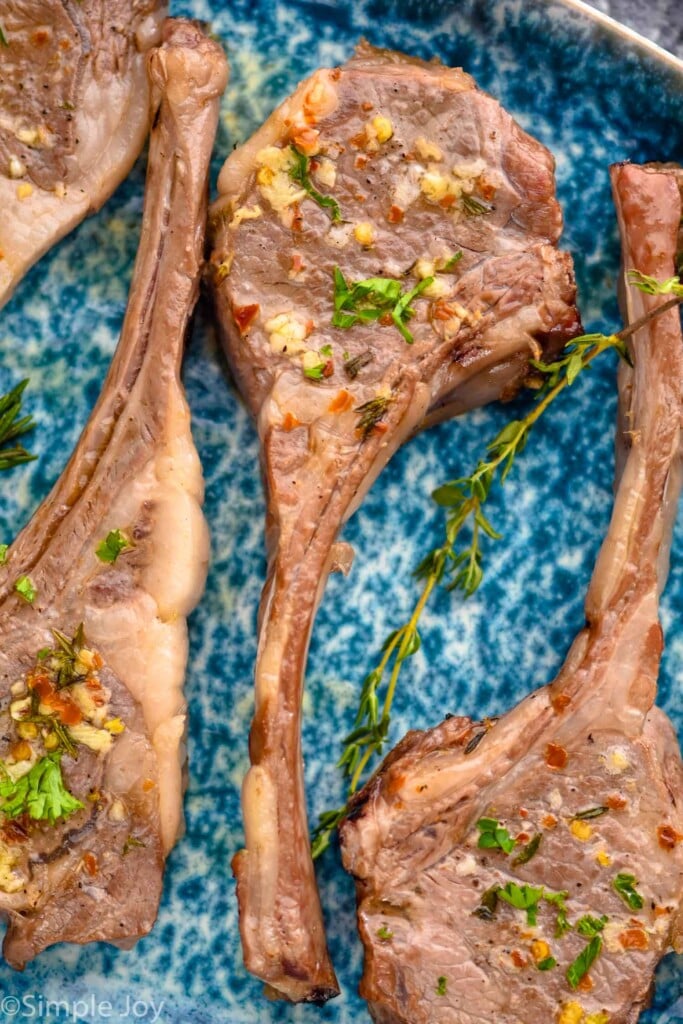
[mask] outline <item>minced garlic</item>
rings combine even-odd
[[[393,126],[390,119],[382,115],[378,115],[373,118],[371,124],[375,137],[380,144],[387,142],[393,135]]]
[[[335,165],[330,159],[322,158],[313,172],[317,181],[324,186],[331,188],[335,186],[336,182],[337,173]]]
[[[264,326],[269,338],[271,349],[277,354],[297,355],[306,349],[305,339],[309,333],[308,324],[303,321],[292,312],[283,312],[268,320]]]
[[[439,146],[435,143],[427,140],[423,137],[418,137],[415,141],[414,145],[416,154],[424,161],[430,161],[439,162],[443,160],[443,153]]]
[[[432,282],[426,287],[422,293],[426,297],[436,299],[443,298],[451,294],[453,285],[451,281],[441,276],[436,276]]]
[[[16,190],[16,195],[19,200],[24,200],[30,197],[33,193],[33,186],[29,183],[26,182],[19,185]]]
[[[24,886],[25,882],[15,870],[19,862],[19,858],[15,852],[4,842],[0,842],[0,890],[8,893],[12,893],[16,892]]]
[[[295,155],[289,147],[285,149],[274,146],[267,146],[257,154],[257,163],[259,168],[256,175],[256,181],[262,196],[276,212],[281,213],[294,204],[304,199],[308,193],[293,181],[290,173],[296,165]]]
[[[364,247],[369,247],[373,244],[375,235],[373,225],[369,222],[363,222],[356,224],[354,230],[354,236],[357,242]]]
[[[99,753],[106,753],[110,750],[113,740],[111,733],[104,729],[100,729],[84,722],[75,725],[69,726],[68,730],[71,737],[75,742],[80,743]]]
[[[611,858],[608,853],[604,850],[599,850],[595,858],[597,863],[604,867],[608,866],[612,863]]]
[[[593,831],[591,826],[586,821],[578,819],[578,820],[572,820],[569,827],[572,834],[575,838],[582,842],[586,842],[591,838]]]
[[[557,1019],[557,1024],[581,1024],[584,1015],[584,1011],[582,1005],[576,1001],[572,1001],[564,1004],[560,1011],[559,1015]]]
[[[262,209],[257,203],[256,205],[239,207],[235,212],[228,225],[229,228],[236,228],[243,222],[249,220],[256,219],[262,216]]]
[[[22,161],[15,156],[11,156],[9,162],[9,177],[12,179],[18,179],[23,177],[26,173],[26,167],[22,162]]]

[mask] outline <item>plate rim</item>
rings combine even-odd
[[[683,60],[645,36],[611,16],[592,6],[584,0],[557,0],[557,2],[569,10],[577,12],[590,19],[609,32],[636,46],[667,66],[683,78]]]

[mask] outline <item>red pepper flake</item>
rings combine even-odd
[[[98,864],[97,859],[94,854],[90,852],[86,852],[83,857],[83,862],[86,872],[92,877],[96,876],[98,869]]]
[[[571,703],[571,698],[565,692],[554,696],[551,702],[554,711],[558,714],[565,710]]]
[[[345,389],[341,389],[328,405],[328,411],[331,413],[342,413],[351,408],[354,403],[353,395]]]
[[[441,299],[433,304],[431,315],[433,320],[446,321],[451,321],[456,315],[455,309],[447,302]]]
[[[648,949],[649,943],[647,933],[641,928],[630,928],[619,934],[619,941],[624,949],[643,950]]]
[[[387,424],[381,421],[374,425],[373,431],[379,434],[383,434],[387,432],[389,428]]]
[[[520,807],[519,812],[519,816],[524,819],[528,818],[529,814],[529,812],[526,808],[522,807]]]
[[[291,274],[295,275],[301,272],[305,269],[305,265],[302,258],[301,254],[297,253],[293,253],[291,257]]]
[[[378,319],[378,323],[383,326],[391,326],[393,322],[392,317],[390,313],[385,313]]]
[[[561,769],[565,768],[568,762],[568,753],[560,744],[550,743],[546,747],[546,751],[545,758],[547,766],[554,769]]]
[[[86,679],[86,687],[91,690],[101,690],[101,683],[97,678],[89,675]]]
[[[291,228],[293,232],[301,233],[303,229],[303,217],[299,202],[292,205],[293,217]]]
[[[241,335],[246,334],[249,328],[257,316],[260,310],[259,304],[251,304],[244,306],[232,306],[232,313]]]
[[[282,429],[287,432],[289,432],[301,425],[300,421],[290,412],[287,412],[284,417],[282,424]]]
[[[553,829],[557,826],[558,822],[558,818],[554,815],[549,813],[550,814],[545,815],[541,823],[544,828],[549,829]]]
[[[11,843],[25,842],[28,837],[28,819],[27,815],[22,815],[21,818],[5,822],[0,832],[6,842]]]
[[[34,45],[39,47],[44,45],[50,40],[50,34],[47,29],[41,28],[34,31],[31,37],[32,42]]]
[[[77,725],[82,721],[83,715],[77,704],[70,698],[66,692],[56,690],[52,682],[47,676],[31,673],[27,680],[29,688],[36,692],[42,704],[49,708],[50,712],[55,714],[64,725]]]
[[[577,988],[580,991],[586,993],[591,991],[594,987],[594,982],[589,974],[585,974],[578,983]]]
[[[456,197],[453,195],[446,195],[440,200],[438,205],[444,209],[448,209],[452,207],[456,201]]]
[[[496,191],[496,187],[488,181],[481,175],[476,182],[476,187],[483,200],[490,201],[495,197]]]
[[[392,205],[387,216],[387,222],[394,224],[398,224],[402,222],[404,218],[404,210],[396,205]]]
[[[93,653],[92,662],[93,666],[96,670],[102,668],[104,664],[104,660],[101,654],[97,651]]]
[[[523,968],[528,966],[528,960],[517,950],[513,950],[511,954],[511,959],[514,965],[519,968]]]
[[[154,780],[147,778],[142,782],[142,788],[144,792],[148,792],[153,789],[154,789],[156,784]]]
[[[365,131],[363,130],[356,135],[350,138],[349,141],[351,145],[357,148],[364,148],[367,143],[367,136]]]
[[[606,799],[605,803],[607,807],[613,810],[620,810],[626,808],[628,801],[624,797],[618,794],[612,794]]]
[[[660,917],[667,916],[671,914],[671,908],[663,906],[655,906],[654,911],[655,917]]]
[[[355,157],[354,165],[355,169],[362,170],[367,166],[368,161],[368,157],[364,155],[360,154]]]
[[[523,831],[516,836],[516,841],[519,843],[527,843],[531,838],[529,834]]]
[[[322,375],[324,378],[328,378],[332,376],[334,372],[334,364],[332,359],[328,359],[325,363],[322,370]]]
[[[670,824],[658,826],[657,833],[659,845],[664,849],[673,850],[677,844],[683,840],[683,835],[677,832]]]
[[[372,111],[374,108],[374,104],[370,101],[364,101],[361,105],[361,109],[366,112]]]

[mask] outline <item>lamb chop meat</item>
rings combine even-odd
[[[226,74],[224,54],[192,22],[167,21],[161,46],[150,54],[149,69],[155,115],[140,247],[120,342],[100,397],[75,452],[54,489],[13,544],[0,571],[0,716],[0,909],[10,919],[3,954],[17,968],[53,942],[105,940],[128,945],[151,928],[156,916],[165,858],[181,830],[185,716],[182,687],[187,655],[186,618],[202,591],[208,562],[207,530],[200,509],[204,488],[179,375],[184,336],[197,295],[204,237],[209,161]]]
[[[4,212],[0,226],[0,306],[5,304],[21,277],[48,249],[88,215],[100,207],[129,172],[144,143],[150,125],[150,93],[145,61],[150,48],[159,42],[167,3],[162,0],[17,0],[3,7],[0,28],[3,32],[0,68],[0,203]]]
[[[255,712],[250,739],[251,768],[242,789],[246,847],[234,860],[246,965],[276,992],[292,1000],[322,1001],[338,991],[327,951],[309,847],[302,770],[300,723],[303,676],[310,631],[328,572],[338,562],[337,532],[393,453],[410,435],[430,422],[515,391],[526,376],[530,354],[552,353],[579,330],[571,259],[555,247],[561,228],[551,156],[464,72],[362,45],[346,66],[315,72],[226,163],[219,178],[220,196],[212,208],[214,293],[226,350],[245,398],[258,422],[268,502],[267,541],[270,565],[261,605]]]
[[[450,718],[430,731],[409,733],[358,795],[341,830],[343,862],[356,879],[360,929],[366,953],[362,990],[374,1020],[386,1024],[460,1024],[493,1019],[499,1024],[633,1024],[646,1004],[655,966],[668,948],[683,949],[683,767],[672,724],[654,704],[662,643],[657,601],[667,573],[669,540],[681,481],[681,421],[683,390],[683,341],[678,310],[670,310],[633,335],[634,370],[624,365],[620,372],[621,444],[626,446],[611,524],[597,563],[586,601],[586,622],[554,683],[531,694],[490,728],[461,717]],[[672,275],[682,198],[673,170],[623,165],[612,168],[612,182],[622,237],[624,266],[664,279]],[[624,312],[632,321],[665,301],[628,289]]]

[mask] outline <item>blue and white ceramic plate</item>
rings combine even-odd
[[[206,512],[213,536],[213,559],[205,599],[190,621],[191,653],[187,689],[191,718],[187,832],[169,859],[159,919],[152,934],[127,953],[102,945],[51,948],[20,975],[0,966],[0,1020],[159,1022],[167,1024],[269,1024],[275,1022],[362,1024],[370,1019],[357,993],[362,951],[355,932],[353,887],[333,846],[319,864],[319,881],[343,996],[321,1009],[268,1003],[242,966],[230,858],[242,843],[238,790],[246,767],[258,596],[264,575],[263,512],[256,433],[229,377],[206,308],[199,308],[183,371],[207,483]],[[606,170],[612,160],[683,159],[683,65],[582,11],[581,4],[524,0],[241,0],[175,0],[172,12],[206,19],[225,43],[232,67],[216,150],[215,168],[313,68],[345,61],[359,38],[466,68],[554,153],[567,224],[563,243],[574,255],[586,327],[614,327],[618,316],[614,295],[619,250]],[[487,551],[484,585],[470,601],[439,592],[423,619],[423,648],[405,669],[393,724],[393,742],[410,728],[432,726],[447,712],[492,716],[553,677],[583,620],[582,601],[611,507],[615,405],[614,364],[606,358],[577,383],[539,426],[507,483],[491,497],[491,516],[506,538]],[[315,627],[307,676],[305,744],[310,816],[342,801],[342,782],[335,768],[340,739],[352,722],[361,682],[387,632],[404,621],[417,594],[410,570],[441,535],[443,516],[428,497],[435,486],[469,468],[512,411],[495,405],[419,436],[396,456],[344,533],[357,552],[350,578],[331,577]],[[0,391],[30,374],[27,404],[39,422],[31,443],[41,459],[0,479],[2,541],[19,531],[59,473],[94,403],[120,328],[139,230],[145,164],[141,160],[128,180],[98,216],[86,222],[30,273],[0,317]],[[683,531],[678,530],[663,610],[667,642],[659,699],[683,734]],[[642,1016],[643,1024],[683,1022],[683,962],[671,955],[660,967],[652,1009]]]

